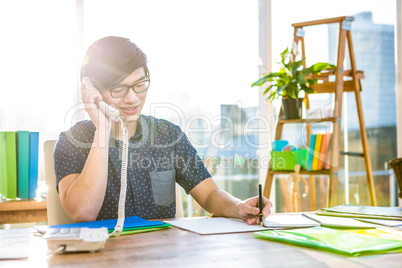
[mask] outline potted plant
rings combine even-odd
[[[272,72],[264,76],[252,84],[252,87],[257,86],[261,87],[263,85],[267,82],[273,82],[263,93],[263,95],[269,94],[267,100],[271,100],[282,98],[282,110],[286,119],[297,119],[301,118],[301,115],[303,99],[299,96],[301,92],[310,93],[315,93],[311,86],[318,83],[318,79],[312,78],[311,75],[314,74],[320,75],[321,71],[337,67],[328,63],[320,62],[306,68],[303,65],[304,58],[298,61],[293,61],[293,54],[286,48],[281,54],[281,67],[279,72]]]

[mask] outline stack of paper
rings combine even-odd
[[[366,218],[378,219],[395,220],[402,220],[402,208],[398,207],[381,207],[369,206],[347,205],[334,206],[336,207],[321,209],[315,213],[319,215],[336,216],[341,217]]]

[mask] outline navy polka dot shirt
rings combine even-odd
[[[187,193],[203,180],[211,176],[198,156],[196,151],[182,130],[176,125],[168,121],[148,116],[141,115],[137,125],[136,133],[129,139],[129,146],[127,176],[127,186],[125,212],[126,217],[134,215],[147,219],[164,218],[173,218],[175,214],[175,182],[182,186]],[[54,152],[56,179],[57,190],[61,179],[70,174],[81,173],[92,145],[95,129],[92,121],[81,121],[65,132],[61,133]],[[98,215],[97,220],[117,218],[121,176],[121,164],[122,142],[111,136],[109,145],[108,176],[107,189],[102,207]]]

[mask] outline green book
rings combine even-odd
[[[17,161],[16,152],[17,154],[16,147],[16,133],[11,131],[9,131],[5,133],[6,139],[6,152],[7,184],[7,188],[5,197],[11,199],[15,199],[17,196]]]
[[[402,252],[402,241],[370,236],[346,231],[322,227],[313,227],[311,228],[305,228],[286,230],[274,231],[262,231],[256,232],[252,235],[257,238],[292,244],[328,251],[351,256],[356,256],[368,254],[377,254]]]
[[[29,150],[30,142],[29,131],[17,131],[16,136],[17,134],[17,176],[18,183],[17,184],[18,193],[18,197],[22,199],[27,199],[29,196]]]
[[[7,174],[6,155],[6,133],[4,132],[0,132],[0,195],[5,196],[6,196],[7,192]]]

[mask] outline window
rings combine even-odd
[[[319,6],[321,2],[313,0],[307,1],[272,1],[272,32],[273,62],[277,62],[280,52],[291,43],[293,36],[292,23],[342,16],[352,16],[356,18],[352,23],[352,35],[357,68],[365,72],[365,77],[362,81],[362,97],[363,109],[378,205],[387,206],[395,204],[395,188],[391,187],[390,181],[392,177],[386,163],[396,157],[396,112],[395,89],[395,58],[394,35],[396,19],[396,1],[392,0],[380,2],[374,1],[338,1],[329,8],[321,9],[319,13],[311,6]],[[342,157],[340,167],[340,177],[338,193],[338,202],[363,205],[370,205],[370,200],[366,184],[365,169],[363,158]],[[325,61],[336,65],[337,25],[305,27],[305,37],[307,66],[319,61]],[[358,129],[358,121],[354,95],[349,93],[344,99],[342,117],[342,141],[346,151],[357,152],[362,152],[360,136]],[[316,178],[317,192],[317,208],[325,206],[327,188],[326,177]],[[316,109],[328,104],[332,101],[330,96],[315,96],[312,105]],[[287,8],[287,16],[282,16],[280,11],[284,6],[293,8]],[[304,206],[304,210],[309,210],[309,202],[304,199]],[[278,211],[282,210],[279,197],[277,207]],[[292,125],[293,131],[301,132]],[[346,69],[349,64],[347,60]]]

